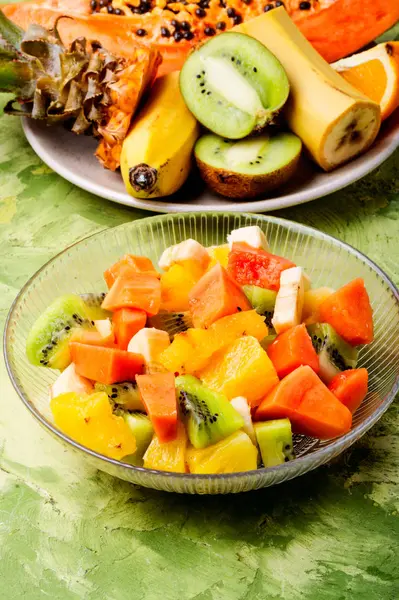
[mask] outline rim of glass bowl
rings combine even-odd
[[[202,481],[244,478],[249,475],[259,478],[265,473],[282,472],[290,470],[294,464],[312,467],[313,462],[316,466],[324,463],[324,458],[337,455],[341,446],[344,450],[368,431],[379,419],[390,406],[399,390],[399,375],[391,390],[378,408],[361,423],[345,435],[337,438],[326,446],[320,448],[311,453],[274,467],[264,468],[258,468],[257,470],[218,474],[201,474],[179,473],[144,468],[110,458],[96,452],[80,444],[56,428],[53,424],[46,420],[31,402],[25,393],[20,389],[10,361],[8,348],[10,341],[9,329],[16,309],[22,296],[39,274],[66,252],[75,246],[107,231],[111,231],[128,226],[134,227],[148,221],[155,223],[161,221],[182,219],[187,220],[200,217],[208,219],[225,216],[237,219],[238,214],[231,212],[213,212],[205,213],[199,211],[188,213],[179,213],[148,217],[128,222],[112,228],[105,228],[81,239],[65,248],[44,264],[26,283],[22,288],[11,305],[5,324],[3,340],[3,349],[7,371],[13,386],[23,403],[41,424],[66,443],[87,454],[106,463],[146,475],[150,474],[159,478],[168,478],[182,480],[186,479]],[[364,254],[349,244],[307,225],[277,217],[250,213],[240,213],[240,217],[275,223],[284,227],[307,233],[314,237],[321,237],[343,248],[348,252],[358,257],[380,276],[391,290],[399,306],[399,290],[382,269],[373,261]],[[301,473],[307,472],[302,469]]]

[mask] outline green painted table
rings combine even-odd
[[[0,377],[0,599],[5,600],[159,600],[382,600],[399,599],[398,539],[399,405],[393,405],[376,427],[334,463],[278,487],[236,496],[204,497],[179,496],[138,488],[92,469],[46,433],[22,405],[7,378],[2,359]],[[66,246],[94,232],[145,216],[142,212],[118,206],[81,191],[52,172],[36,156],[25,140],[18,119],[3,116],[0,120],[0,314],[2,326],[11,303],[21,286],[39,267]],[[352,244],[372,258],[399,284],[399,150],[383,167],[352,187],[322,200],[279,212],[279,216],[309,224]],[[7,99],[0,96],[1,109]]]

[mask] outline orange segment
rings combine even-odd
[[[399,42],[386,42],[359,54],[340,60],[332,65],[350,84],[374,101],[380,104],[382,119],[386,119],[399,105]]]

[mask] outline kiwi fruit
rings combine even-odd
[[[41,314],[33,325],[28,335],[26,343],[26,353],[29,360],[33,365],[63,370],[70,364],[69,339],[76,328],[94,329],[93,316],[90,307],[78,295],[68,294],[58,298]]]
[[[201,383],[199,379],[191,375],[184,375],[176,378],[177,399],[182,418],[186,425],[188,437],[192,445],[196,448],[203,448],[216,443],[222,439],[227,437],[244,426],[244,418],[237,412],[224,395],[210,390]]]
[[[106,291],[101,293],[89,293],[81,294],[80,296],[84,301],[90,310],[91,320],[101,320],[109,318],[112,318],[112,314],[108,311],[101,308],[101,305],[106,295]]]
[[[264,467],[270,467],[277,466],[295,458],[293,444],[291,424],[289,419],[279,419],[256,423],[254,428]]]
[[[136,450],[134,454],[124,457],[123,461],[133,465],[142,467],[144,463],[143,457],[152,439],[154,431],[149,417],[139,412],[134,412],[132,413],[124,413],[123,418],[135,437],[136,443]]]
[[[252,285],[244,285],[242,289],[252,306],[258,314],[265,316],[265,322],[269,329],[273,329],[272,324],[272,320],[277,294],[275,291]]]
[[[108,385],[96,382],[94,387],[96,392],[105,392],[107,395],[110,401],[116,409],[121,408],[125,410],[138,411],[144,411],[145,409],[139,393],[137,383],[135,382],[124,382],[116,384]]]
[[[161,311],[156,315],[148,318],[148,326],[154,328],[165,331],[169,334],[172,342],[174,337],[174,336],[185,331],[193,326],[192,318],[190,312],[175,312]]]
[[[277,336],[277,334],[269,333],[269,335],[265,336],[260,342],[260,344],[265,351],[267,351],[268,347],[273,343]]]
[[[197,141],[194,151],[196,160],[201,176],[211,189],[221,195],[233,198],[252,198],[283,185],[295,172],[300,155],[302,146],[301,139],[289,132],[281,132],[272,136],[264,135],[234,142],[213,134],[205,134]]]
[[[328,384],[335,375],[342,371],[354,368],[356,368],[358,357],[358,350],[350,345],[339,336],[332,326],[326,323],[317,323],[308,326],[307,329],[312,341],[314,347],[319,357],[320,370],[319,375],[322,380]]]
[[[189,109],[201,124],[214,133],[230,139],[241,139],[254,132],[259,132],[267,125],[276,121],[277,117],[288,98],[289,92],[289,82],[284,69],[278,59],[257,40],[244,34],[229,32],[218,36],[203,44],[188,57],[180,73],[180,90]]]

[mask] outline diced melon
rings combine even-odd
[[[252,407],[256,407],[261,401],[279,382],[278,376],[272,363],[257,339],[251,336],[246,336],[238,339],[225,349],[214,356],[210,364],[199,375],[201,379],[208,387],[226,395],[230,399],[240,395],[245,396]]]

